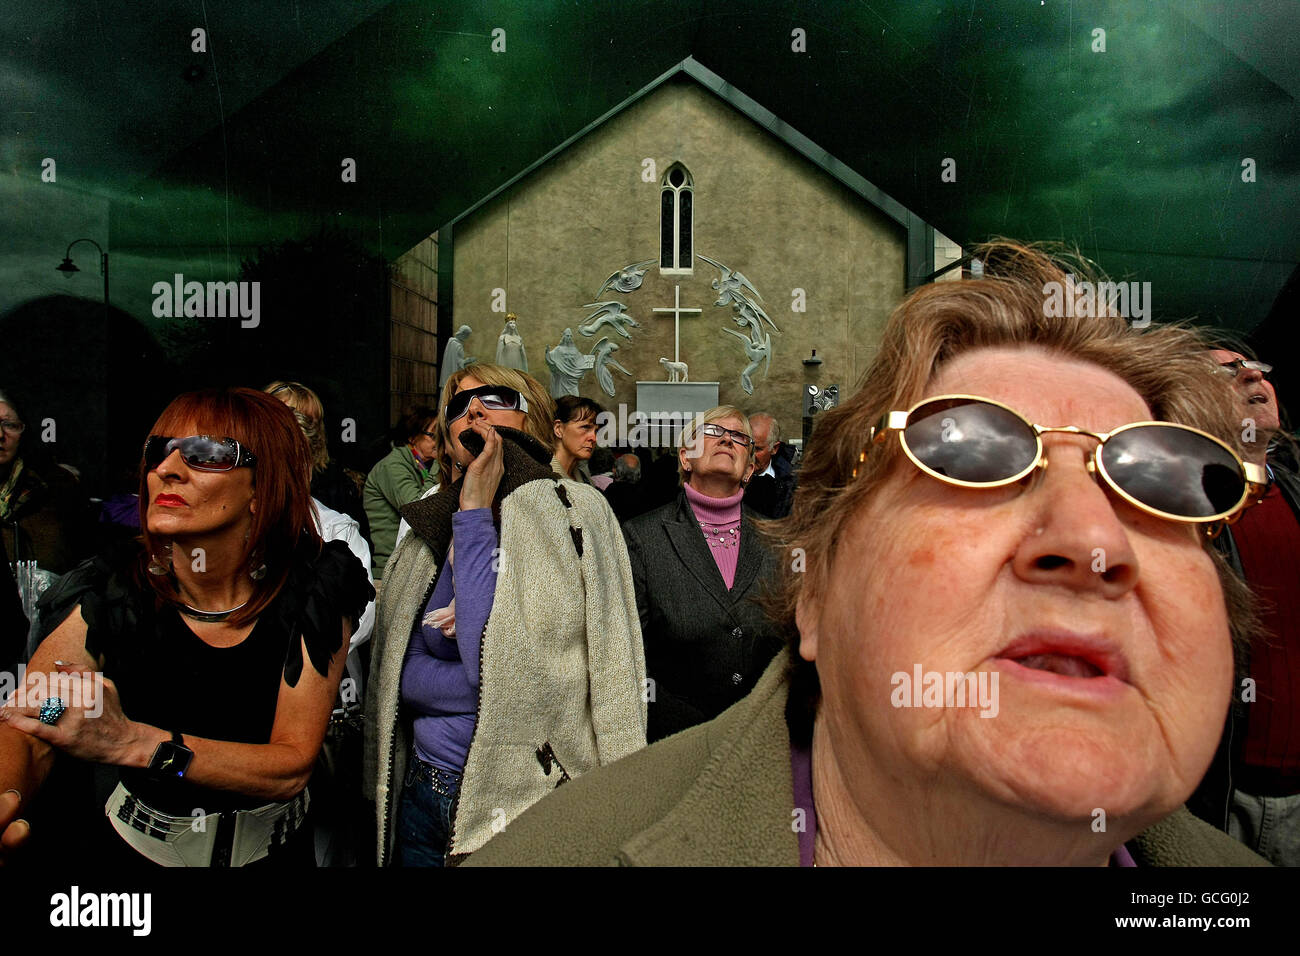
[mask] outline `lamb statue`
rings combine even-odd
[[[688,367],[686,363],[669,361],[665,356],[659,359],[660,364],[664,366],[669,375],[668,383],[684,383],[688,381]]]

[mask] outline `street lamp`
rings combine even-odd
[[[69,244],[62,262],[55,268],[69,277],[80,271],[70,257],[71,248],[78,243],[87,242],[95,246],[101,257],[101,273],[103,277],[105,312],[106,318],[109,313],[109,279],[108,254],[92,239],[85,238],[76,240]]]

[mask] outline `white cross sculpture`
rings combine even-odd
[[[680,285],[675,285],[675,306],[671,308],[655,308],[651,310],[656,313],[672,313],[674,317],[674,364],[680,364],[679,345],[680,315],[684,313],[702,314],[702,309],[696,308],[684,308],[680,306]]]

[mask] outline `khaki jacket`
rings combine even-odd
[[[785,714],[791,658],[788,649],[778,656],[749,695],[715,719],[650,746],[609,769],[584,778],[541,802],[475,855],[470,865],[799,866],[798,838],[793,828],[793,787],[788,729]],[[1127,843],[1139,866],[1267,866],[1259,856],[1181,808]]]

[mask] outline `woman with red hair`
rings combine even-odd
[[[314,865],[306,790],[339,685],[351,629],[372,593],[363,568],[342,542],[322,543],[312,521],[304,437],[288,408],[272,396],[240,387],[180,395],[162,414],[144,445],[140,484],[142,537],[78,567],[40,605],[47,634],[32,659],[25,684],[0,716],[0,863],[24,842],[32,829],[19,813],[32,802],[59,752],[113,769],[115,780],[101,831],[103,850],[113,862],[173,866]]]

